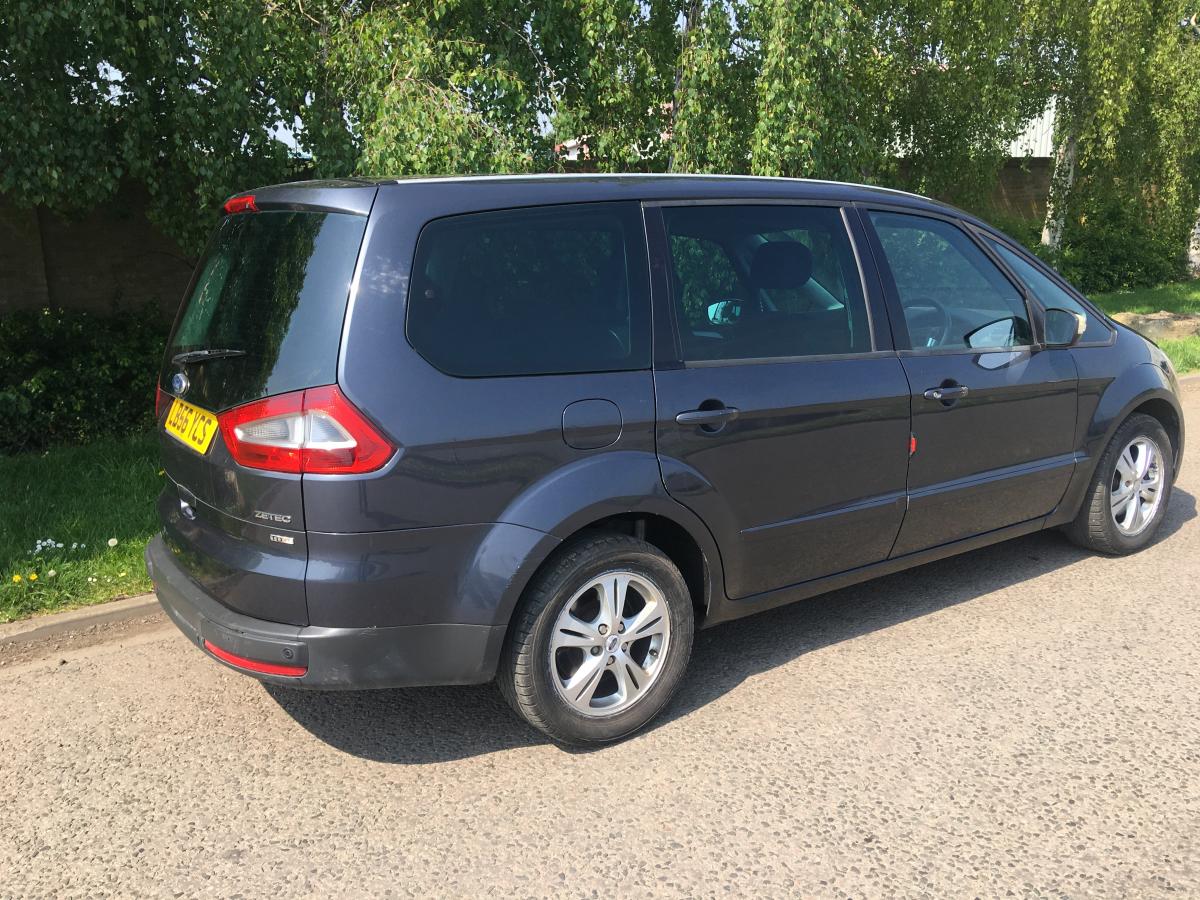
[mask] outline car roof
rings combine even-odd
[[[887,187],[821,180],[734,175],[554,173],[542,174],[413,176],[398,178],[359,178],[298,182],[261,188],[253,192],[267,200],[272,195],[287,195],[291,199],[329,193],[377,188],[381,191],[429,190],[429,186],[443,186],[457,191],[468,190],[484,205],[492,195],[508,204],[515,194],[528,194],[528,205],[628,200],[661,201],[740,199],[787,199],[888,204],[974,219],[971,215],[937,200]]]

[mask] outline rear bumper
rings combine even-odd
[[[486,682],[493,679],[505,631],[504,625],[442,624],[344,628],[287,625],[255,619],[233,611],[206,594],[178,565],[160,535],[155,537],[145,551],[146,564],[160,604],[177,626],[209,656],[234,669],[269,683],[316,689],[361,689]],[[215,655],[205,644],[215,647],[224,655],[304,674],[282,675],[253,671]]]

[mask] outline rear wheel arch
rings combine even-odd
[[[711,604],[713,578],[706,554],[689,530],[677,522],[663,515],[648,513],[626,513],[602,518],[583,527],[565,541],[564,545],[589,534],[602,533],[615,533],[626,534],[644,540],[664,553],[679,569],[688,587],[698,626],[702,623]]]
[[[502,521],[539,531],[547,539],[529,551],[537,558],[523,560],[521,576],[511,585],[501,611],[506,623],[510,621],[514,607],[534,577],[562,548],[582,535],[603,531],[640,537],[661,551],[681,570],[692,597],[698,624],[724,600],[724,572],[719,547],[707,523],[665,492],[658,458],[651,452],[638,451],[595,455],[555,472],[517,497],[501,517]]]
[[[709,536],[707,545],[689,528],[670,516],[657,512],[640,511],[598,515],[581,525],[541,553],[535,564],[522,566],[524,574],[519,585],[513,585],[511,601],[505,604],[506,629],[511,631],[515,617],[513,613],[529,586],[541,572],[551,566],[579,542],[600,534],[620,534],[640,538],[662,552],[680,571],[689,590],[697,628],[701,626],[716,600],[714,594],[719,588],[721,575],[715,547]]]

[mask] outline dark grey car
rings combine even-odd
[[[497,681],[517,712],[557,740],[584,743],[616,739],[641,727],[669,702],[687,666],[694,630],[1037,529],[1062,526],[1080,544],[1108,553],[1129,553],[1149,543],[1161,521],[1182,456],[1184,430],[1172,367],[1157,346],[1106,318],[1052,271],[986,224],[937,202],[895,191],[826,182],[700,176],[510,177],[300,183],[232,197],[177,318],[161,374],[158,415],[167,484],[158,504],[163,526],[146,557],[163,608],[209,655],[268,682],[314,688],[367,688]]]

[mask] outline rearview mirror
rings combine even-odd
[[[1058,347],[1069,347],[1077,343],[1084,333],[1087,325],[1086,317],[1079,313],[1059,308],[1048,308],[1045,314],[1045,342],[1047,346]]]

